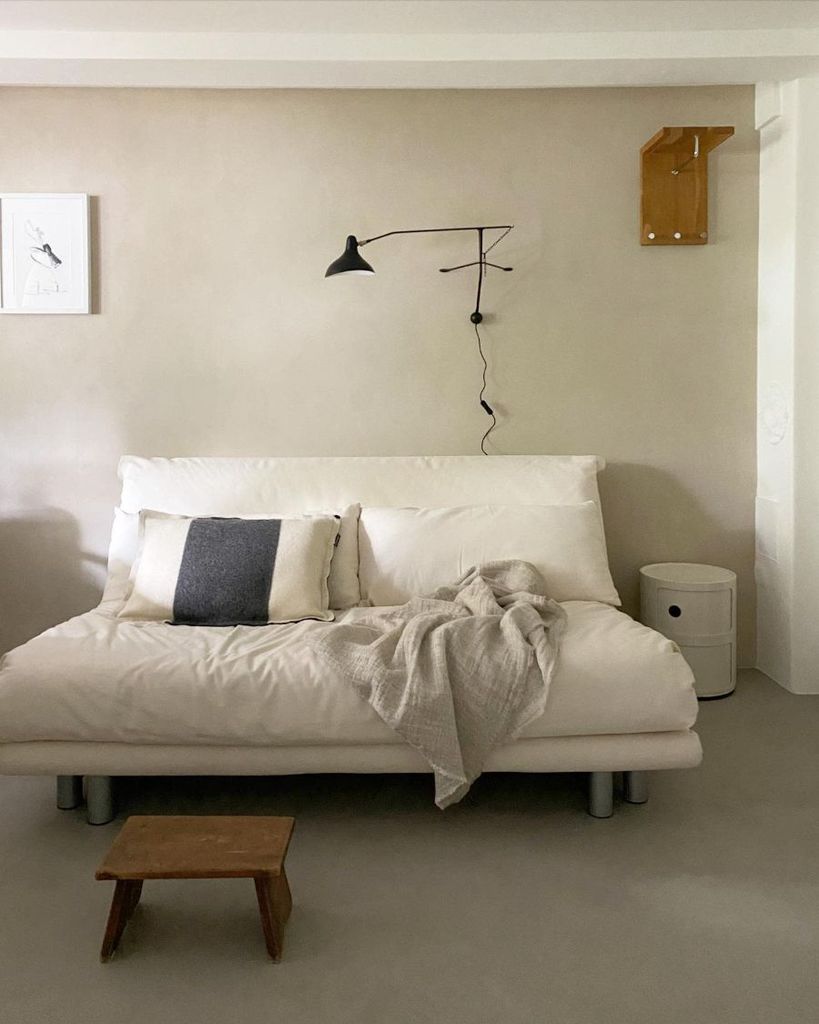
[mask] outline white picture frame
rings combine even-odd
[[[88,314],[90,310],[90,282],[89,195],[82,193],[0,193],[0,314]]]

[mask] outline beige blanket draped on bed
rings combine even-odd
[[[469,569],[454,585],[437,589],[431,597],[415,598],[405,605],[355,621],[325,628],[310,641],[317,654],[352,684],[356,691],[405,741],[423,755],[435,774],[435,802],[441,809],[460,800],[480,773],[493,748],[516,737],[533,719],[544,713],[566,615],[561,606],[547,596],[544,579],[530,563],[505,559]]]

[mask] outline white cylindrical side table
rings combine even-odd
[[[701,700],[727,696],[734,691],[736,683],[736,575],[732,571],[714,566],[689,563],[661,563],[644,566],[640,571],[642,622],[675,641],[694,673],[696,694]]]

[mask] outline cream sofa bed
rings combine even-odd
[[[109,580],[100,606],[48,631],[5,656],[0,667],[0,774],[57,774],[59,807],[75,806],[82,798],[84,776],[89,820],[99,824],[113,817],[112,775],[255,775],[330,772],[425,772],[429,766],[341,679],[333,678],[303,643],[311,631],[328,625],[310,621],[287,625],[219,627],[137,623],[119,618],[137,545],[136,525],[141,508],[188,515],[283,515],[350,505],[439,507],[487,504],[568,505],[598,500],[597,475],[603,460],[593,456],[172,459],[124,457],[119,464],[122,492],[109,551]],[[625,772],[625,799],[646,800],[645,771],[696,766],[702,757],[700,743],[692,728],[698,711],[691,672],[674,644],[608,604],[580,600],[564,602],[568,623],[545,714],[513,742],[496,749],[486,769],[492,772],[589,772],[591,813],[602,818],[612,813],[614,772]],[[338,612],[338,622],[369,613],[367,607]]]

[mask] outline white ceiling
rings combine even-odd
[[[731,0],[541,0],[374,0],[4,0],[0,5],[0,28],[42,30],[173,32],[368,33],[557,33],[591,32],[819,28],[819,4],[810,0]]]
[[[211,87],[519,87],[593,85],[671,85],[744,83],[819,74],[819,0],[355,0],[0,0],[0,84]]]

